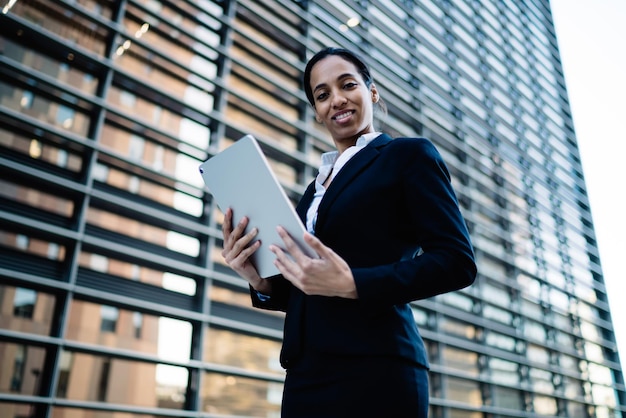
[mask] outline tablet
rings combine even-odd
[[[271,243],[284,248],[284,244],[276,230],[277,225],[283,226],[305,253],[312,257],[319,257],[303,242],[303,236],[306,230],[285,192],[271,168],[256,139],[251,135],[245,135],[230,146],[201,164],[199,170],[206,185],[220,209],[225,212],[228,207],[233,208],[233,225],[237,224],[246,215],[249,219],[246,232],[255,227],[259,228],[256,239],[261,240],[262,245],[250,259],[263,279],[280,273],[273,263],[276,257],[268,248]]]

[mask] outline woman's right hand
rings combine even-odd
[[[228,266],[232,268],[235,272],[248,281],[253,288],[261,293],[268,295],[271,293],[271,284],[260,277],[250,258],[260,247],[261,243],[259,240],[252,242],[258,232],[256,227],[244,235],[245,229],[249,221],[247,217],[242,218],[240,222],[233,228],[232,220],[233,218],[233,210],[229,207],[224,214],[224,220],[222,229],[224,241],[222,254]]]

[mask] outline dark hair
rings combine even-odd
[[[368,67],[362,59],[356,54],[346,49],[331,47],[327,47],[316,53],[308,62],[305,68],[303,79],[303,86],[308,100],[311,105],[314,106],[314,99],[310,84],[310,80],[312,68],[316,63],[329,56],[339,56],[355,65],[365,84],[369,88],[373,82],[373,80]]]

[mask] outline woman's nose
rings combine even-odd
[[[339,94],[335,94],[333,97],[332,105],[336,108],[340,107],[346,104],[347,102],[347,98],[343,95]]]

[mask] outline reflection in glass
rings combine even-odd
[[[0,328],[41,335],[47,335],[50,331],[51,321],[56,299],[52,295],[26,288],[0,285],[0,305],[3,309],[0,312]],[[3,369],[1,362],[0,369]]]
[[[475,338],[476,334],[476,329],[473,324],[467,323],[454,319],[448,317],[442,316],[440,324],[440,330],[448,334],[457,336],[465,338],[470,340]]]
[[[59,390],[57,396],[72,400],[87,401],[96,401],[119,404],[149,407],[161,407],[177,409],[183,409],[184,403],[188,371],[183,368],[117,358],[100,356],[77,352],[63,352],[61,357],[72,361],[63,361],[63,372],[59,376],[57,382]],[[164,368],[165,373],[157,373],[158,368]]]
[[[518,368],[518,364],[510,361],[497,358],[490,358],[488,362],[489,366],[491,380],[496,383],[507,385],[519,385],[520,377]]]
[[[14,403],[2,402],[0,405],[0,416],[5,417],[28,417],[32,416],[33,410],[33,406],[29,404],[18,403]]]
[[[205,335],[205,341],[203,345],[204,351],[204,360],[211,363],[222,364],[256,371],[273,372],[283,376],[284,372],[278,361],[281,344],[279,341],[275,341],[218,328],[209,327]]]
[[[45,349],[22,344],[0,342],[0,376],[0,393],[15,393],[23,395],[36,395],[39,389],[41,371],[43,370],[46,353]],[[3,418],[6,415],[0,414]],[[0,408],[4,405],[0,403]]]
[[[70,306],[69,317],[69,325],[65,335],[67,339],[84,343],[102,345],[108,347],[135,351],[144,354],[150,354],[166,360],[185,362],[190,359],[192,326],[189,322],[165,317],[161,317],[114,307],[78,300],[73,300]],[[93,318],[100,318],[99,322]]]
[[[555,398],[551,398],[547,396],[536,395],[533,400],[534,410],[537,414],[542,415],[556,415],[557,411],[557,406]]]
[[[282,392],[282,384],[275,382],[260,381],[244,377],[214,373],[206,373],[203,377],[202,410],[207,413],[229,415],[265,417],[279,414],[281,397],[276,395]]]
[[[445,366],[455,369],[464,373],[468,373],[477,377],[479,373],[478,364],[478,353],[458,349],[447,346],[442,346],[442,359]]]
[[[482,404],[482,399],[478,381],[465,380],[451,377],[449,377],[445,380],[447,388],[446,392],[450,398],[463,402],[471,406],[478,407]]]
[[[36,301],[37,292],[31,289],[19,288],[15,288],[15,294],[13,304],[13,312],[14,316],[18,317],[27,318],[32,318],[35,305]]]
[[[449,410],[449,417],[452,418],[482,418],[485,416],[480,412],[476,412],[451,408]],[[428,415],[430,416],[434,416],[436,415]],[[436,416],[441,416],[442,415],[438,415]]]
[[[119,309],[115,307],[105,305],[101,305],[101,321],[100,330],[104,332],[110,332],[115,333],[119,316]]]
[[[493,394],[494,406],[498,407],[507,408],[512,410],[519,411],[523,410],[523,404],[522,393],[515,389],[499,386],[494,386],[492,390],[493,390]]]

